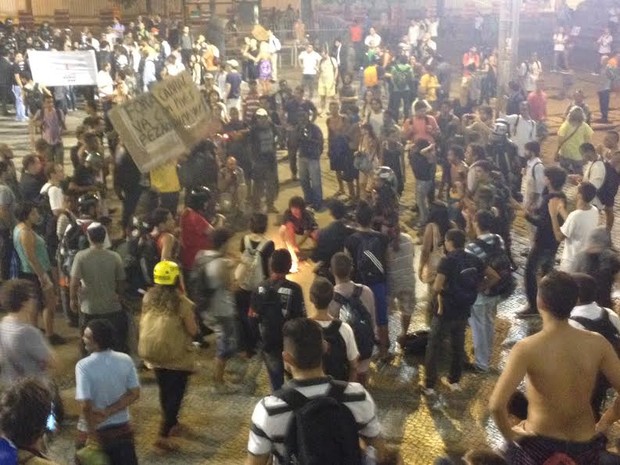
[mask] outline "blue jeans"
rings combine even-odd
[[[303,193],[305,202],[316,209],[320,209],[323,201],[322,192],[320,161],[319,159],[312,159],[304,157],[299,157],[298,163],[299,165],[299,178]]]
[[[418,207],[419,215],[418,221],[419,225],[423,226],[427,223],[429,214],[429,194],[433,186],[433,180],[424,181],[416,179],[416,202]]]
[[[269,353],[263,352],[262,354],[268,374],[272,391],[275,392],[281,388],[284,383],[284,365],[281,353]]]
[[[500,296],[494,296],[492,297],[479,294],[472,308],[469,323],[472,330],[473,345],[474,347],[475,365],[484,370],[488,370],[492,353],[493,346],[494,326],[494,321]]]
[[[23,92],[21,87],[16,85],[12,85],[12,91],[15,97],[16,120],[20,121],[24,121],[26,119],[26,115],[25,106],[23,98]]]

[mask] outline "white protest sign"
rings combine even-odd
[[[59,86],[92,86],[97,84],[97,62],[94,50],[80,51],[44,51],[28,50],[28,60],[34,82],[50,87]]]

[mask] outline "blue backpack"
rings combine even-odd
[[[0,437],[0,464],[7,465],[18,465],[18,454],[17,449],[7,438]]]

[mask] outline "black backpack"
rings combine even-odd
[[[267,353],[281,353],[283,346],[283,337],[282,330],[287,316],[283,313],[282,300],[278,291],[279,283],[272,283],[268,281],[259,285],[256,292],[261,296],[261,301],[260,308],[254,309],[259,316],[259,328],[263,351]]]
[[[384,266],[381,260],[385,257],[385,248],[383,242],[383,237],[378,233],[364,233],[359,236],[360,240],[357,249],[355,261],[356,272],[360,282],[364,284],[372,283],[385,280],[385,271]]]
[[[41,110],[43,106],[43,93],[39,85],[40,84],[34,84],[33,89],[26,92],[26,97],[25,102],[31,114],[33,115],[37,113],[37,111]]]
[[[341,305],[339,319],[350,325],[354,333],[356,342],[360,355],[360,360],[365,360],[370,358],[373,352],[375,342],[375,338],[372,321],[372,317],[367,309],[363,304],[360,298],[362,293],[362,286],[355,284],[353,294],[348,298],[336,292],[334,294],[334,301]]]
[[[491,296],[500,296],[503,298],[507,298],[513,293],[516,288],[516,281],[512,273],[511,262],[505,250],[501,245],[496,235],[492,246],[485,241],[480,239],[475,239],[475,244],[479,246],[485,253],[485,264],[494,270],[500,277],[500,281],[486,291],[486,295]]]
[[[359,444],[358,426],[352,412],[344,403],[344,393],[347,387],[347,383],[330,380],[330,388],[326,395],[309,399],[294,388],[286,388],[274,393],[274,396],[284,401],[293,411],[284,436],[284,456],[278,461],[283,465],[362,465],[362,455]]]
[[[461,262],[458,266],[459,269],[455,279],[450,282],[447,289],[441,292],[442,297],[450,301],[461,308],[468,308],[473,305],[477,298],[479,285],[482,281],[483,277],[478,268],[476,267],[474,262],[480,260],[475,256],[465,252]]]
[[[142,278],[147,288],[154,285],[154,268],[160,260],[160,255],[157,246],[157,238],[152,236],[150,233],[145,233],[137,240],[136,254],[137,262],[139,266]]]
[[[35,230],[40,236],[44,238],[48,251],[54,255],[59,244],[56,228],[57,224],[57,218],[53,213],[51,209],[48,189],[44,192],[40,193],[34,200],[41,218],[40,224],[35,226]]]
[[[616,352],[620,355],[620,334],[610,319],[607,310],[604,308],[600,308],[601,314],[598,318],[592,319],[576,316],[571,316],[570,318],[583,326],[586,330],[600,334],[610,343]]]
[[[605,168],[605,175],[603,183],[597,191],[597,196],[600,201],[605,205],[612,203],[618,191],[618,188],[620,184],[620,176],[617,171],[613,168],[609,162],[603,161]]]
[[[78,224],[77,220],[71,214],[67,214],[70,221],[70,228],[66,230],[60,242],[58,249],[58,260],[62,273],[66,276],[70,276],[74,260],[76,255],[80,250],[84,250],[89,247],[89,243],[86,230],[92,221],[88,221]]]
[[[343,321],[333,320],[328,327],[322,329],[324,339],[327,343],[327,349],[323,357],[323,369],[326,374],[332,376],[335,380],[347,381],[349,378],[349,362],[347,356],[347,351],[346,344],[339,330]]]

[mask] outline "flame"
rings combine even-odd
[[[290,270],[289,274],[293,274],[299,272],[299,261],[296,253],[293,248],[290,244],[287,244],[287,248],[291,255],[292,261],[291,269]]]

